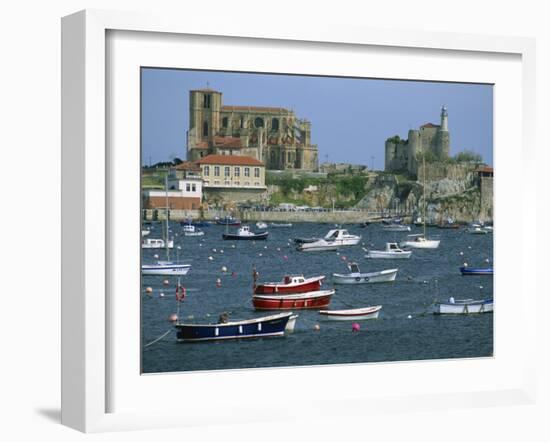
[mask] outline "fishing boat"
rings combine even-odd
[[[424,234],[413,234],[411,235],[406,235],[409,239],[405,241],[400,242],[400,247],[403,247],[419,249],[434,249],[439,248],[440,240],[427,239]]]
[[[171,249],[175,246],[173,240],[165,241],[164,239],[146,238],[142,240],[141,247],[144,249],[160,249],[167,248]]]
[[[486,275],[491,276],[494,274],[493,269],[492,267],[488,268],[470,268],[466,266],[462,266],[464,267],[460,267],[460,271],[463,276],[476,275]]]
[[[216,224],[220,225],[229,226],[239,226],[241,225],[241,221],[231,216],[225,216],[224,218],[220,218],[216,220]]]
[[[270,223],[270,226],[276,228],[283,227],[288,228],[286,227],[291,227],[294,225],[291,223]]]
[[[324,275],[307,278],[300,274],[301,275],[285,275],[281,282],[266,282],[255,285],[254,292],[256,294],[270,294],[275,293],[281,294],[304,293],[319,290],[325,277]]]
[[[377,319],[382,306],[378,305],[379,306],[373,306],[362,308],[351,309],[343,310],[320,310],[319,314],[324,316],[327,320],[348,321],[356,321],[370,319]]]
[[[386,243],[385,250],[367,250],[367,255],[366,253],[365,258],[374,258],[397,259],[408,259],[412,255],[412,251],[407,251],[400,249],[397,243]]]
[[[279,337],[284,336],[286,328],[290,319],[294,314],[291,312],[245,320],[237,321],[220,322],[215,324],[193,324],[177,323],[175,326],[177,333],[176,337],[178,342],[193,342],[250,338],[269,337]]]
[[[328,307],[335,290],[323,290],[303,293],[279,295],[275,294],[267,295],[253,295],[252,300],[253,305],[256,310],[281,310],[304,309],[318,309]]]
[[[144,247],[142,242],[142,248],[165,248],[166,254],[166,261],[159,261],[154,264],[142,264],[141,269],[143,275],[186,275],[189,271],[192,265],[176,262],[172,262],[170,259],[170,249],[174,247],[174,241],[168,239],[169,227],[168,215],[165,218],[165,225],[163,231],[164,238],[160,240],[158,239],[152,239],[146,238],[145,241],[151,241],[150,245],[157,245],[160,247]],[[166,207],[168,207],[168,192],[166,191]],[[167,175],[164,189],[168,189],[167,180]]]
[[[359,268],[358,264],[354,262],[349,262],[348,267],[350,273],[344,274],[333,273],[333,284],[360,284],[369,283],[390,282],[395,280],[398,270],[399,269],[391,269],[367,273],[362,273]]]
[[[267,231],[259,233],[252,232],[248,226],[244,225],[239,228],[237,233],[226,233],[222,234],[223,240],[263,240],[267,239],[269,233]]]
[[[351,246],[356,245],[361,241],[361,236],[359,235],[350,234],[346,229],[342,229],[336,228],[338,229],[333,229],[328,232],[323,239],[332,243],[334,243],[339,246]]]
[[[267,229],[268,227],[267,223],[263,222],[264,221],[260,221],[256,223],[256,227],[259,229]]]
[[[488,313],[493,312],[493,299],[475,300],[471,299],[457,300],[450,298],[448,302],[440,302],[435,304],[435,314],[471,314]]]
[[[203,236],[205,232],[201,230],[196,228],[195,225],[187,225],[183,227],[184,232],[184,236],[189,237]]]
[[[334,251],[338,250],[339,246],[335,241],[328,241],[324,239],[317,239],[310,242],[302,242],[295,248],[299,251],[305,252],[326,251]]]

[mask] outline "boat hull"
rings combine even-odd
[[[412,253],[411,251],[405,251],[397,253],[392,252],[380,251],[369,251],[365,256],[365,258],[374,259],[409,259]]]
[[[275,337],[284,336],[285,329],[293,312],[289,312],[250,320],[216,324],[176,324],[177,334],[176,338],[180,342],[194,342],[237,339],[241,339],[265,337]]]
[[[192,265],[186,264],[181,265],[175,264],[173,265],[142,265],[142,275],[186,275],[189,271]]]
[[[493,301],[478,301],[480,302],[466,303],[440,303],[436,305],[436,314],[473,314],[488,313],[493,312]]]
[[[254,291],[255,294],[291,294],[311,292],[320,290],[324,276],[320,277],[307,279],[303,284],[296,285],[286,285],[282,283],[266,283],[257,285]]]
[[[423,241],[405,241],[400,243],[400,247],[406,247],[416,249],[434,249],[438,248],[440,244],[440,240],[427,240]]]
[[[375,306],[373,307],[356,309],[342,310],[322,310],[318,313],[328,320],[341,321],[357,321],[371,319],[377,319],[382,306]]]
[[[395,280],[398,270],[398,269],[383,270],[385,271],[366,273],[335,274],[333,274],[333,284],[359,284],[372,283],[391,282]]]
[[[460,271],[463,276],[476,276],[474,275],[483,276],[492,276],[494,272],[492,268],[470,268],[462,267],[461,266]]]
[[[226,234],[222,234],[223,239],[226,240],[266,240],[268,236],[269,232],[262,232],[264,233],[253,234],[255,235],[250,235]]]
[[[328,290],[324,291],[313,292],[291,295],[253,295],[252,301],[253,305],[256,310],[283,310],[306,309],[319,309],[327,307],[330,303],[334,290]]]

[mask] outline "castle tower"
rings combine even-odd
[[[448,129],[448,117],[447,108],[444,106],[442,106],[441,113],[441,124],[437,135],[436,154],[439,159],[445,159],[449,157],[450,147],[450,135]]]
[[[418,130],[414,130],[410,129],[408,133],[408,140],[407,165],[407,169],[409,173],[416,175],[417,171],[417,160],[416,156],[418,152],[422,150],[420,138],[420,133]]]

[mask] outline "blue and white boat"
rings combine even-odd
[[[474,275],[487,275],[491,276],[494,274],[493,269],[492,267],[486,268],[470,268],[466,266],[462,267],[460,267],[460,271],[463,276]]]
[[[214,324],[190,324],[178,323],[175,325],[177,332],[176,338],[180,342],[194,342],[220,340],[240,339],[266,337],[279,337],[284,336],[289,320],[292,320],[292,329],[297,316],[290,312],[273,315],[240,321],[227,322],[227,316],[222,314],[218,323]]]

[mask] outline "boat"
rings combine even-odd
[[[398,259],[406,259],[411,257],[412,251],[406,251],[399,248],[397,243],[386,243],[385,250],[368,250],[364,258],[375,258]]]
[[[303,293],[278,295],[277,294],[265,295],[253,295],[252,300],[253,305],[256,310],[281,310],[304,309],[318,309],[328,307],[335,290],[331,289],[332,290],[322,290]]]
[[[418,227],[423,226],[424,224],[423,218],[419,216],[413,221],[413,224]]]
[[[362,308],[351,309],[341,310],[320,310],[318,314],[325,316],[328,320],[347,321],[354,321],[370,319],[377,319],[382,306],[378,305],[379,306],[373,306]]]
[[[333,284],[362,284],[367,283],[390,282],[395,280],[398,270],[399,269],[389,269],[375,272],[365,273],[361,272],[357,263],[353,262],[348,262],[348,268],[351,273],[343,274],[333,273]]]
[[[275,228],[282,227],[291,227],[294,225],[291,223],[270,223],[271,228],[272,227],[277,227]]]
[[[252,338],[267,337],[279,337],[284,336],[286,328],[290,319],[294,314],[291,312],[245,320],[220,322],[215,324],[194,324],[176,323],[175,327],[177,331],[176,338],[178,342],[193,342],[223,340]],[[227,316],[221,315],[220,319],[224,321]]]
[[[493,299],[475,300],[471,299],[459,300],[455,300],[451,297],[448,302],[440,302],[435,304],[435,314],[471,314],[488,313],[493,312]]]
[[[281,282],[267,282],[255,285],[254,292],[256,294],[268,294],[275,293],[282,294],[301,293],[319,290],[325,277],[324,275],[306,278],[302,275],[285,275]]]
[[[143,275],[186,275],[189,271],[192,265],[170,261],[170,249],[174,247],[174,241],[168,239],[169,225],[168,215],[166,216],[164,230],[163,228],[164,239],[155,239],[145,238],[145,242],[149,241],[148,246],[144,247],[142,242],[142,248],[165,248],[166,254],[166,261],[159,261],[155,264],[142,264],[141,271]],[[166,191],[166,207],[168,207],[168,192]],[[168,189],[167,180],[167,175],[164,189]]]
[[[256,223],[256,227],[259,229],[267,229],[268,227],[267,223],[263,222],[264,221],[260,221]]]
[[[294,331],[296,322],[299,315],[291,315],[289,319],[285,328],[285,332],[289,333],[293,333]]]
[[[437,227],[441,229],[458,229],[460,228],[460,224],[452,222],[444,222],[438,224]]]
[[[476,275],[487,275],[491,276],[494,274],[493,269],[492,267],[488,268],[470,268],[466,266],[462,266],[464,267],[460,267],[460,271],[463,276]]]
[[[150,234],[150,230],[146,229],[142,229],[141,233],[142,235],[142,237],[148,236]]]
[[[411,235],[406,235],[409,239],[405,241],[400,242],[400,247],[403,247],[419,249],[434,249],[439,248],[440,240],[427,239],[424,234],[413,234]]]
[[[203,236],[205,232],[199,229],[198,229],[193,225],[186,225],[188,226],[184,226],[184,236],[189,237]]]
[[[267,239],[269,233],[267,231],[259,233],[251,232],[249,226],[244,225],[239,228],[237,233],[226,233],[222,234],[223,240],[263,240]]]
[[[396,232],[411,231],[411,227],[407,225],[399,224],[387,224],[382,226],[382,230],[388,232]]]
[[[310,242],[302,242],[295,248],[299,251],[307,252],[322,251],[334,251],[338,250],[339,246],[335,241],[328,241],[324,239],[317,239]]]
[[[169,240],[166,243],[164,239],[146,238],[142,240],[141,247],[144,249],[159,249],[168,248],[172,249],[174,246],[174,244],[173,240]]]
[[[182,226],[191,225],[199,228],[202,227],[208,227],[212,225],[212,223],[208,221],[202,220],[195,220],[190,219],[180,222],[181,227]]]
[[[403,220],[402,218],[396,217],[391,217],[389,218],[383,218],[382,220],[382,224],[387,225],[401,224]]]
[[[314,237],[304,237],[300,238],[294,238],[293,242],[294,241],[297,244],[311,243],[314,242],[319,241],[320,238]]]
[[[490,229],[480,224],[471,224],[466,228],[466,232],[472,234],[483,234],[483,235],[487,234],[492,233],[492,228]]]
[[[336,228],[338,229],[333,229],[328,232],[323,239],[326,241],[337,244],[339,246],[351,246],[356,245],[361,241],[361,236],[357,235],[351,234],[345,229]]]
[[[215,223],[219,225],[230,226],[239,226],[241,225],[241,221],[231,216],[225,216],[227,217],[217,219]]]
[[[368,227],[371,223],[370,221],[365,221],[359,224],[358,225],[359,228],[364,228]]]

